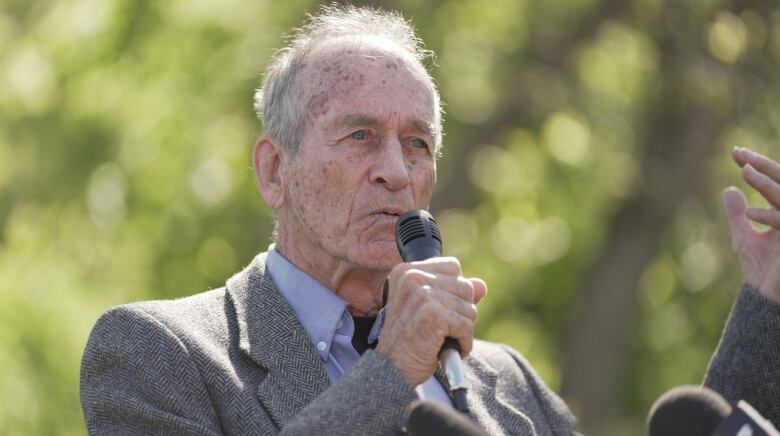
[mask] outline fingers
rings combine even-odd
[[[474,288],[474,303],[476,304],[480,302],[487,294],[488,289],[486,283],[482,279],[476,278],[469,278]]]
[[[443,309],[449,310],[473,320],[476,316],[477,309],[473,303],[474,299],[474,286],[470,280],[462,277],[435,275],[413,269],[406,272],[402,277],[397,294],[401,304],[409,304],[416,306],[432,303],[441,305]]]
[[[451,294],[459,299],[472,303],[474,300],[474,286],[470,280],[460,276],[449,275],[437,273],[433,273],[415,268],[410,268],[398,276],[395,281],[400,289],[397,293],[399,298],[407,298],[409,292],[421,287],[426,286],[441,290]]]
[[[450,333],[446,336],[454,338],[457,340],[460,346],[460,353],[462,357],[468,356],[472,350],[474,339],[473,328],[474,330],[474,322],[464,317],[460,317],[450,322]]]
[[[435,339],[434,351],[438,348],[446,337],[450,337],[455,339],[461,344],[461,352],[464,356],[470,353],[473,342],[473,338],[474,320],[476,316],[476,308],[472,306],[472,312],[466,315],[444,304],[440,300],[430,299],[425,302],[416,306],[416,314],[412,318],[411,322],[419,326],[418,335],[434,333]]]
[[[412,286],[425,284],[439,288],[448,290],[461,298],[470,302],[476,302],[482,299],[488,290],[484,281],[476,278],[466,279],[462,276],[462,272],[459,260],[453,257],[440,257],[417,262],[403,263],[396,266],[390,273],[390,282],[398,284],[398,288],[409,289],[408,285]]]
[[[406,321],[413,324],[419,323],[423,330],[441,337],[452,337],[460,341],[464,340],[462,351],[468,354],[473,336],[473,328],[477,313],[475,302],[484,297],[487,288],[483,280],[477,279],[469,279],[460,275],[460,265],[456,258],[441,258],[401,265],[391,273],[391,286],[389,306],[400,316],[408,317]]]
[[[436,273],[457,276],[462,275],[461,265],[458,259],[454,257],[435,257],[424,261],[412,262],[409,265],[413,268],[423,269],[431,273]]]
[[[743,179],[754,188],[771,204],[776,207],[780,207],[780,184],[767,175],[758,171],[750,164],[743,165],[742,173]]]
[[[473,298],[473,285],[470,280],[460,277],[455,287],[446,278],[433,285],[424,285],[411,291],[408,302],[413,306],[409,309],[417,311],[417,321],[426,330],[439,332],[438,336],[442,341],[444,337],[452,337],[460,343],[461,353],[464,357],[470,353],[473,343],[473,336],[474,322],[477,316],[477,306],[471,302]],[[466,294],[470,298],[462,298]],[[442,282],[448,286],[441,286]]]
[[[734,147],[731,152],[733,160],[742,167],[742,178],[760,193],[769,203],[775,207],[780,207],[780,163],[777,162],[761,154],[745,148],[738,147]]]
[[[734,147],[731,152],[732,156],[736,163],[742,167],[749,165],[753,167],[759,172],[764,174],[776,182],[780,184],[780,164],[763,155],[746,148]]]
[[[460,263],[457,258],[451,257],[438,257],[416,262],[402,263],[394,267],[390,272],[389,279],[391,283],[398,283],[404,279],[408,279],[407,275],[411,271],[413,275],[418,274],[413,271],[422,272],[429,274],[432,281],[438,275],[448,275],[456,277],[461,275],[461,270]]]
[[[774,208],[770,209],[748,208],[746,212],[746,216],[750,219],[757,222],[767,225],[776,229],[780,231],[780,211]]]
[[[731,231],[732,237],[736,240],[737,237],[748,235],[752,230],[752,226],[750,221],[746,215],[747,206],[747,202],[744,195],[741,190],[733,186],[725,189],[722,195],[723,206],[726,218]]]

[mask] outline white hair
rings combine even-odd
[[[300,145],[307,119],[309,98],[305,83],[300,80],[301,72],[306,64],[306,58],[316,46],[328,40],[345,36],[367,36],[384,38],[408,53],[422,65],[426,59],[433,56],[433,52],[425,49],[422,40],[416,35],[412,26],[400,13],[365,7],[344,6],[333,4],[321,8],[318,14],[312,15],[298,28],[294,30],[286,47],[278,50],[266,70],[261,88],[257,89],[254,96],[254,108],[263,125],[264,133],[276,139],[291,156],[295,155]],[[435,108],[436,143],[435,149],[438,156],[442,141],[442,112],[439,93],[430,75],[423,66],[432,88]]]

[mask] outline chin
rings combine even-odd
[[[363,247],[355,252],[353,258],[359,264],[372,269],[389,270],[404,261],[401,259],[395,240],[391,241],[374,241],[367,247]]]

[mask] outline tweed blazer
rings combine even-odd
[[[307,334],[265,270],[265,254],[258,255],[248,267],[227,281],[227,286],[179,300],[134,303],[111,308],[99,318],[89,338],[82,361],[80,391],[88,432],[94,434],[258,435],[263,434],[393,434],[402,428],[411,402],[418,398],[413,388],[406,383],[398,370],[380,355],[369,349],[338,382],[331,384],[322,363]],[[476,340],[473,351],[464,362],[466,376],[471,385],[468,395],[471,419],[490,434],[547,435],[568,435],[573,433],[574,418],[562,400],[546,386],[521,355],[507,346]]]

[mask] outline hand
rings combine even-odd
[[[769,209],[749,208],[743,193],[737,187],[730,187],[723,191],[723,203],[726,217],[731,231],[733,248],[739,260],[746,283],[768,297],[780,303],[780,210],[780,164],[762,155],[748,149],[735,147],[732,151],[732,158],[742,169],[742,176],[745,181],[759,192],[773,207]],[[753,226],[751,220],[770,226],[768,230],[758,231]]]
[[[446,337],[452,337],[459,342],[463,357],[470,353],[473,343],[473,329],[477,311],[475,304],[485,296],[487,288],[483,280],[463,278],[458,259],[450,257],[438,257],[419,262],[403,263],[394,267],[389,276],[389,293],[385,318],[376,352],[388,359],[403,375],[411,387],[417,386],[432,376],[436,368],[439,351]]]

